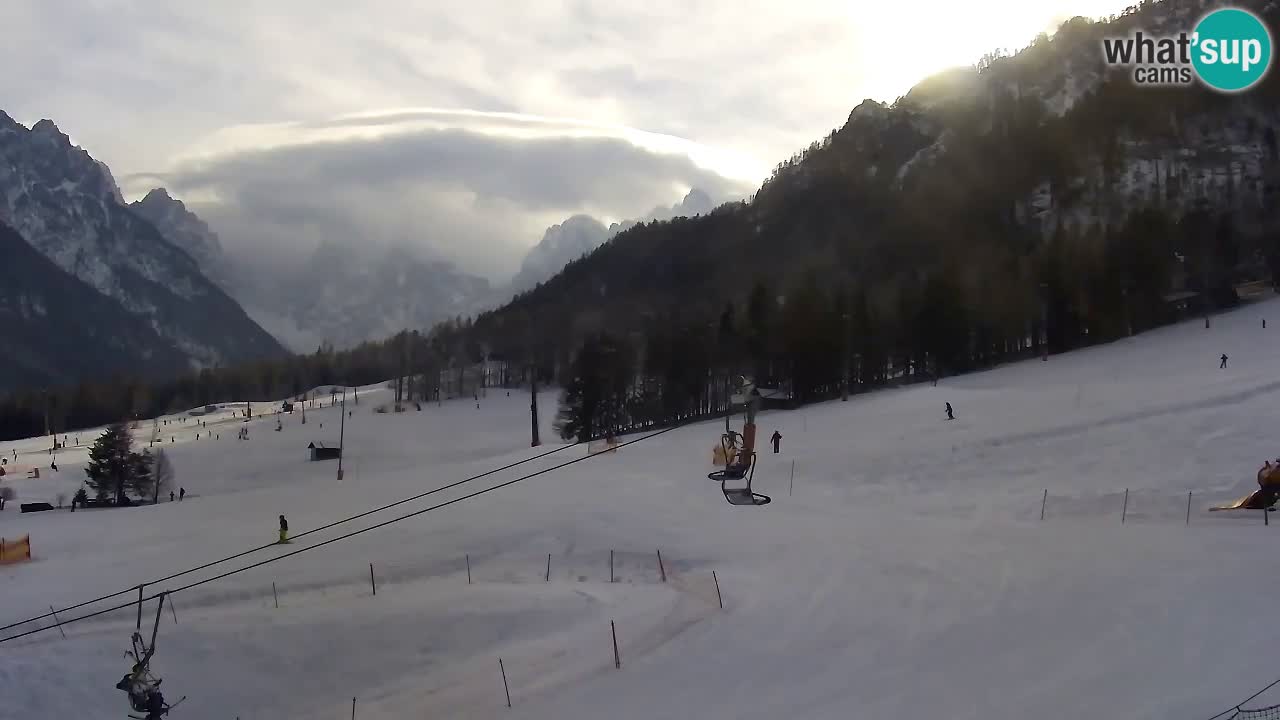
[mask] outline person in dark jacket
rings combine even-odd
[[[279,517],[279,543],[288,543],[288,524],[285,517],[282,513]]]
[[[782,437],[779,431],[775,430],[775,431],[771,437],[771,441],[773,445],[773,450],[774,454],[778,454],[780,449],[780,442]]]
[[[951,420],[955,419],[953,409],[950,403],[948,401],[945,405],[945,408],[947,416],[947,420]]]

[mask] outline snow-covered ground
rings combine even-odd
[[[173,715],[191,720],[347,718],[357,697],[356,717],[669,718],[1204,718],[1233,705],[1280,675],[1280,651],[1268,632],[1280,581],[1273,571],[1275,538],[1260,512],[1210,514],[1205,508],[1249,493],[1261,460],[1280,456],[1274,429],[1280,386],[1280,301],[1271,300],[1216,317],[1210,330],[1197,321],[1089,350],[923,385],[759,417],[760,438],[782,431],[782,453],[761,453],[755,488],[774,497],[766,508],[731,507],[706,475],[722,423],[710,422],[673,431],[408,520],[175,594],[161,622],[155,668],[170,700],[189,698]],[[337,440],[338,414],[332,407],[289,416],[254,419],[248,441],[237,440],[232,417],[214,439],[194,440],[194,420],[163,432],[187,501],[127,509],[19,514],[16,501],[0,514],[0,536],[32,535],[34,562],[0,568],[0,625],[61,608],[274,540],[278,513],[286,514],[294,534],[551,449],[552,396],[542,395],[544,448],[528,448],[528,393],[490,390],[481,403],[453,401],[398,415],[373,413],[388,391],[369,387],[346,423],[345,479],[336,481],[336,462],[307,462],[307,442]],[[125,611],[0,644],[0,718],[123,718],[128,704],[114,684],[129,668],[123,656],[136,615]],[[508,471],[148,589],[175,588],[582,456],[583,448],[570,448]],[[21,501],[74,492],[82,475],[83,451],[63,451],[57,473],[48,472],[47,439],[0,444],[0,453],[42,467],[41,478],[13,480]],[[610,621],[615,622],[622,667],[615,669]],[[507,709],[498,658],[509,679],[513,708]],[[944,421],[943,402],[952,402],[958,419]],[[1260,697],[1250,705],[1280,703],[1278,693]],[[720,610],[712,570],[725,597]]]
[[[283,401],[224,403],[134,422],[130,426],[135,448],[171,451],[177,446],[192,442],[215,443],[224,439],[237,440],[240,429],[247,426],[252,441],[254,434],[275,430],[277,423],[310,430],[309,439],[335,446],[339,444],[339,426],[332,422],[328,431],[323,426],[327,419],[340,419],[331,406],[342,399],[342,394],[330,392],[335,386],[323,386],[307,391],[307,403],[295,402],[293,413],[283,413]],[[6,474],[0,481],[16,490],[19,502],[48,502],[55,505],[61,495],[66,506],[85,479],[83,468],[88,461],[90,447],[105,428],[100,427],[10,442],[0,442],[0,455]],[[366,410],[389,405],[390,396],[383,387],[376,385],[365,388],[356,388],[348,398],[352,412],[361,408],[360,395],[369,394]],[[184,476],[175,481],[174,493],[186,485]],[[303,415],[316,415],[304,428]],[[236,451],[245,449],[236,444]]]

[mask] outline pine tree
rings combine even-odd
[[[589,441],[593,436],[593,425],[600,402],[600,390],[598,379],[601,361],[598,345],[593,338],[588,338],[583,344],[573,361],[570,371],[571,376],[565,385],[555,425],[556,432],[565,440]]]
[[[626,427],[630,395],[629,391],[634,369],[633,356],[626,345],[607,333],[587,337],[570,366],[570,376],[565,386],[555,428],[563,439],[576,439],[581,442],[613,435]]]
[[[128,504],[128,492],[144,492],[149,489],[150,459],[148,455],[134,452],[132,448],[132,439],[125,423],[119,422],[109,426],[90,448],[90,458],[85,470],[89,487],[94,490],[98,499],[105,499],[109,496],[113,496],[117,505]]]
[[[762,282],[757,282],[750,293],[747,305],[748,340],[747,345],[749,355],[753,364],[752,375],[758,383],[770,380],[769,373],[768,353],[770,348],[769,339],[771,332],[770,325],[774,308],[774,300],[769,294],[767,287]]]

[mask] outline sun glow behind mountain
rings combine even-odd
[[[1078,0],[1074,2],[1029,2],[1025,0],[988,0],[978,12],[972,4],[941,1],[919,3],[861,3],[849,8],[847,20],[863,30],[854,61],[867,67],[866,94],[878,100],[891,101],[905,94],[917,83],[929,76],[952,67],[973,65],[986,54],[998,50],[1014,52],[1029,45],[1040,32],[1052,34],[1061,23],[1075,16],[1098,18],[1120,12],[1133,2],[1122,0]]]

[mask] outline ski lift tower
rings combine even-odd
[[[1041,295],[1041,339],[1042,361],[1047,361],[1049,352],[1048,345],[1049,340],[1048,325],[1048,296],[1049,288],[1047,283],[1041,281],[1040,285]]]
[[[842,314],[842,367],[841,402],[847,402],[849,396],[850,368],[849,363],[850,359],[849,354],[849,314],[847,311]]]
[[[344,440],[345,432],[345,419],[346,415],[345,406],[346,386],[343,387],[341,406],[340,409],[340,422],[339,461],[337,473],[337,480],[342,481],[344,476],[343,467],[343,458],[345,446]]]

